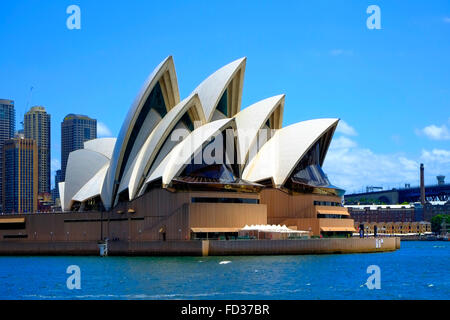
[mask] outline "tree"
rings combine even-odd
[[[450,227],[450,215],[446,214],[441,214],[434,216],[431,220],[431,226],[432,232],[437,233],[439,233],[441,230],[441,225],[444,220]]]

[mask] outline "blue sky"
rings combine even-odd
[[[37,0],[33,1],[1,1],[0,6],[0,71],[0,98],[16,100],[17,127],[28,105],[44,105],[52,117],[52,147],[53,171],[58,167],[60,158],[60,122],[67,113],[82,113],[98,119],[104,127],[103,135],[116,135],[130,105],[145,79],[157,64],[168,55],[174,56],[181,96],[185,97],[208,75],[234,59],[244,56],[248,57],[244,86],[242,108],[272,95],[286,93],[284,125],[318,117],[339,117],[344,121],[336,134],[324,166],[334,184],[343,186],[350,192],[372,185],[397,187],[405,183],[418,184],[418,163],[425,162],[427,183],[434,183],[436,174],[450,175],[450,4],[449,0],[421,1],[351,1],[347,0],[325,1],[120,1],[61,1]],[[68,30],[66,7],[76,3],[81,9],[81,30]],[[373,3],[381,8],[381,30],[368,30],[366,8]],[[31,85],[34,89],[29,103]]]

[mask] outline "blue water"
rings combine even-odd
[[[402,242],[402,248],[396,252],[368,254],[290,256],[220,257],[58,257],[0,257],[0,299],[450,299],[450,242]],[[66,285],[66,281],[69,276],[66,272],[68,265],[79,265],[81,272],[81,289],[69,290]],[[369,290],[365,284],[369,275],[366,268],[370,265],[379,265],[381,272],[381,289]]]

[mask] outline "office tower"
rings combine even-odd
[[[50,115],[48,114],[43,106],[34,106],[24,115],[24,132],[25,138],[35,140],[37,145],[38,153],[38,193],[42,194],[50,192],[51,184],[50,175],[51,155],[50,144],[51,146],[50,123]]]
[[[55,186],[53,190],[52,188],[52,199],[54,203],[56,200],[56,199],[60,198],[58,184],[63,181],[62,176],[62,172],[61,170],[57,170],[55,174],[54,180],[55,182]]]
[[[15,116],[14,101],[10,100],[0,99],[0,164],[3,165],[3,147],[5,141],[14,137],[15,129]],[[3,179],[2,177],[4,171],[0,168],[0,207],[3,202],[2,196],[3,197]]]
[[[65,179],[65,172],[68,159],[70,152],[80,149],[84,148],[84,142],[93,139],[97,138],[97,121],[88,117],[88,116],[83,115],[70,114],[66,116],[61,124],[61,164],[62,176],[63,182]]]
[[[425,191],[424,176],[424,166],[421,162],[420,167],[420,201],[422,205],[424,205],[426,201]]]
[[[31,139],[13,138],[15,139],[6,140],[3,147],[4,156],[2,165],[3,169],[4,188],[3,189],[3,206],[4,212],[11,213],[29,213],[36,212],[37,208],[38,180],[38,155],[36,142]]]

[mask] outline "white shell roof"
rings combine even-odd
[[[148,97],[155,86],[168,71],[170,84],[172,89],[173,97],[176,105],[180,100],[176,74],[172,56],[169,56],[157,66],[147,79],[134,101],[121,128],[114,150],[111,160],[111,165],[107,172],[102,190],[102,197],[105,201],[104,205],[107,210],[111,207],[113,199],[113,192],[115,183],[120,170],[121,166],[126,165],[122,163],[125,150],[126,150],[129,138],[133,129],[135,123]],[[127,160],[132,164],[133,159]],[[165,106],[169,109],[174,106]]]
[[[208,141],[212,137],[226,128],[229,127],[233,120],[232,118],[228,118],[208,123],[196,129],[173,149],[164,159],[160,164],[146,180],[145,184],[147,184],[162,177],[163,185],[168,185],[182,170],[190,161],[191,157],[202,148],[204,142]],[[140,193],[145,189],[145,185],[144,185]]]
[[[71,152],[69,155],[66,172],[64,191],[64,207],[66,210],[70,210],[73,198],[83,187],[90,180],[95,176],[102,167],[109,164],[109,159],[100,153],[85,149],[82,149]]]
[[[269,141],[265,143],[258,153],[245,168],[243,173],[242,178],[249,181],[256,182],[272,178],[274,183],[278,187],[284,185],[292,171],[305,154],[315,143],[323,135],[329,130],[336,126],[339,120],[337,119],[318,119],[314,120],[310,120],[297,123],[278,130]]]
[[[109,164],[108,163],[102,167],[73,197],[73,200],[76,201],[83,202],[97,196],[101,195],[101,189]]]
[[[66,173],[66,181],[59,184],[62,210],[70,210],[74,201],[83,202],[99,195],[105,207],[108,211],[117,199],[118,192],[128,189],[130,200],[144,193],[147,185],[153,181],[161,179],[163,187],[167,187],[175,177],[181,174],[194,155],[201,151],[210,138],[228,128],[237,128],[236,149],[240,163],[247,161],[246,165],[241,165],[241,179],[256,182],[271,178],[277,188],[283,186],[301,159],[318,140],[324,137],[321,152],[321,163],[324,158],[339,119],[321,119],[305,121],[281,129],[285,95],[278,95],[258,102],[240,111],[243,81],[246,62],[246,57],[236,60],[218,70],[201,83],[187,98],[180,102],[177,79],[172,57],[167,57],[150,75],[134,101],[123,124],[118,138],[100,138],[84,142],[84,149],[72,152],[69,156]],[[147,99],[157,83],[161,84],[167,112],[163,118],[156,112],[147,115],[140,127],[133,129]],[[274,129],[269,140],[262,145],[258,143],[259,152],[255,155],[252,150],[259,136],[260,129]],[[221,97],[228,88],[227,115],[216,109]],[[184,129],[188,135],[180,142],[168,139],[172,133],[178,132],[178,129]],[[187,113],[194,122],[194,131],[190,132],[180,119]],[[132,130],[137,133],[133,145],[129,145]],[[130,153],[126,164],[123,158],[127,147]],[[227,141],[227,150],[233,146]],[[270,118],[270,128],[265,125]],[[123,170],[121,178],[118,171]]]
[[[84,142],[84,149],[86,149],[94,151],[102,154],[109,159],[111,159],[115,144],[117,139],[115,138],[99,138],[95,139]]]
[[[233,61],[215,72],[202,82],[193,92],[198,94],[203,107],[205,116],[207,121],[211,121],[212,117],[220,99],[231,81],[238,71],[242,69],[241,78],[245,69],[246,57]],[[240,107],[240,98],[239,100],[238,112]],[[241,91],[242,87],[238,90]]]
[[[188,112],[190,108],[197,108],[196,112],[199,116],[199,121],[202,125],[206,122],[198,95],[194,94],[183,100],[167,113],[165,117],[161,120],[146,140],[135,159],[133,164],[123,178],[119,187],[119,193],[128,187],[130,199],[133,199],[140,186],[140,179],[149,169],[156,157],[165,140],[170,134],[184,114]]]
[[[58,187],[60,198],[60,202],[62,211],[66,211],[67,209],[65,208],[64,201],[65,183],[66,182],[60,182],[58,183]]]
[[[278,96],[271,97],[258,102],[242,110],[234,116],[238,133],[237,138],[239,154],[239,158],[242,164],[244,162],[251,146],[253,142],[257,139],[259,130],[262,129],[265,124],[273,112],[274,112],[279,106],[282,118],[282,112],[284,105],[284,101],[285,95],[276,95]]]

